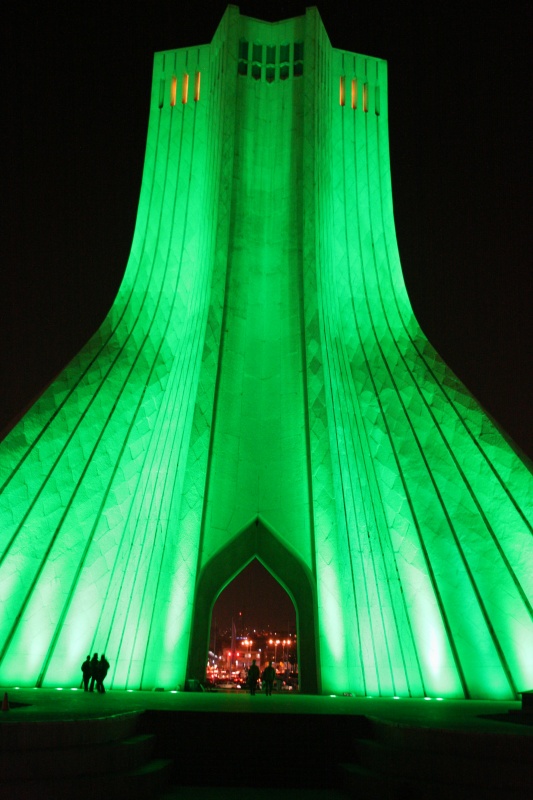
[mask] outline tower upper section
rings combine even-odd
[[[308,8],[303,16],[277,22],[267,22],[239,14],[237,6],[229,5],[210,45],[163,51],[156,54],[154,78],[159,74],[159,82],[154,79],[154,95],[151,100],[161,108],[207,100],[206,78],[213,68],[219,68],[226,81],[232,74],[237,78],[270,85],[272,98],[276,96],[276,84],[303,79],[310,81],[321,61],[330,63],[331,86],[322,85],[317,87],[318,92],[331,92],[335,103],[365,113],[386,114],[386,62],[381,59],[332,48],[316,7]]]

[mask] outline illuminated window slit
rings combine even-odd
[[[376,85],[375,92],[375,112],[376,116],[380,116],[380,87]]]
[[[357,107],[357,100],[358,90],[357,79],[353,79],[351,83],[351,106],[354,111]]]
[[[345,76],[341,76],[340,78],[339,95],[339,102],[340,106],[345,106]]]
[[[188,93],[189,77],[188,73],[184,73],[183,77],[182,90],[182,104],[186,104],[188,100]]]
[[[177,80],[176,76],[173,76],[171,80],[170,95],[170,104],[173,108],[176,104],[177,81]]]
[[[368,111],[368,83],[365,82],[363,86],[363,110],[366,114]]]
[[[195,102],[199,101],[200,97],[201,79],[201,75],[200,71],[197,71],[195,75],[195,79],[194,100]]]

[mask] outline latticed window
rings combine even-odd
[[[247,75],[248,71],[248,62],[249,44],[247,40],[241,39],[239,42],[238,69],[238,74],[243,75]]]
[[[280,80],[286,80],[289,76],[290,44],[282,44],[280,48]]]
[[[272,83],[275,78],[276,46],[266,46],[266,79],[268,83]]]

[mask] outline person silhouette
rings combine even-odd
[[[256,690],[257,686],[257,682],[259,678],[259,669],[256,663],[255,658],[249,668],[248,675],[248,683],[250,690],[250,695],[255,695]]]
[[[272,690],[274,681],[276,677],[276,673],[275,669],[272,665],[272,661],[270,661],[267,666],[264,670],[262,675],[262,679],[265,686],[266,695],[268,696],[272,695]]]
[[[97,680],[98,660],[98,653],[94,653],[90,663],[91,672],[90,670],[91,679],[90,683],[89,692],[94,692],[94,685]]]
[[[102,653],[99,661],[97,664],[97,689],[99,693],[105,693],[104,680],[106,676],[110,666],[109,662],[107,661],[104,653]]]
[[[85,692],[89,691],[89,682],[92,674],[91,659],[90,655],[87,655],[86,660],[82,664],[81,668],[84,688]]]

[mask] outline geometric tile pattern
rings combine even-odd
[[[0,683],[44,686],[78,680],[81,661],[93,649],[110,653],[112,686],[137,688],[172,687],[185,681],[198,578],[222,549],[258,518],[305,570],[314,588],[320,691],[380,695],[510,698],[533,684],[533,483],[531,473],[503,434],[428,343],[413,314],[402,278],[393,220],[388,139],[386,62],[332,48],[316,10],[275,25],[246,18],[230,5],[210,45],[156,53],[144,173],[131,253],[120,291],[103,325],[0,445]],[[220,590],[234,576],[221,574]]]

